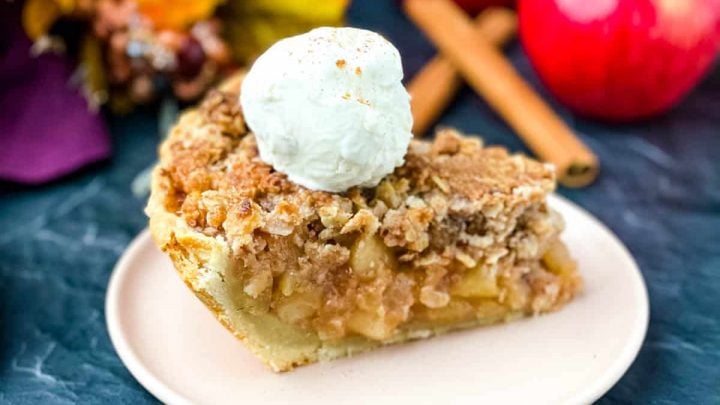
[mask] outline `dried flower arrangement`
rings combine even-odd
[[[63,52],[77,61],[79,78],[85,95],[94,107],[107,103],[115,111],[127,111],[135,105],[146,103],[168,94],[182,101],[195,100],[220,78],[250,61],[278,38],[302,32],[315,25],[340,25],[349,0],[264,0],[27,0],[23,8],[23,26],[28,36],[34,41],[33,52],[39,54],[46,52]]]

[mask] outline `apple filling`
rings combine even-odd
[[[240,249],[226,278],[237,309],[256,313],[271,313],[281,320],[317,334],[321,339],[330,340],[355,335],[381,341],[392,339],[397,332],[408,326],[450,324],[479,320],[490,324],[521,314],[535,314],[556,309],[572,297],[580,283],[574,263],[557,237],[562,225],[544,205],[537,205],[518,217],[516,226],[503,241],[483,247],[482,236],[461,238],[440,250],[428,245],[420,254],[407,247],[418,240],[417,235],[408,235],[406,247],[390,246],[395,237],[370,211],[360,211],[346,221],[338,232],[324,235],[318,220],[285,236],[256,234],[255,241],[263,237],[262,249],[254,252],[248,247]],[[342,234],[342,229],[356,217],[364,217],[367,224]]]

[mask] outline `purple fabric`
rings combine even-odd
[[[27,38],[18,24],[9,23],[15,27],[4,26],[0,51],[0,179],[29,184],[40,184],[67,174],[83,166],[109,157],[111,152],[109,135],[99,114],[89,111],[87,103],[78,90],[68,83],[73,70],[72,63],[62,56],[54,55],[30,56],[31,41]],[[3,18],[3,25],[9,22]]]

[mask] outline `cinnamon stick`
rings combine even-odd
[[[436,120],[451,101],[461,86],[462,81],[455,68],[451,62],[441,54],[438,54],[419,71],[408,84],[407,89],[411,96],[411,106],[413,118],[413,135],[422,136]],[[509,41],[515,34],[517,27],[517,19],[514,12],[505,8],[490,8],[485,10],[475,18],[474,23],[476,36],[482,38],[496,46],[500,47]]]
[[[451,0],[405,0],[404,5],[407,14],[424,32],[444,56],[449,59],[465,79],[508,123],[537,155],[545,161],[555,164],[560,182],[569,187],[580,187],[589,184],[597,175],[599,166],[597,158],[576,136],[571,130],[533,90],[499,51],[486,40],[478,37],[470,19]]]

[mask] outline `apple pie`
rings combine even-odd
[[[478,137],[467,137],[451,129],[438,130],[433,141],[412,140],[404,163],[373,188],[352,188],[343,194],[313,191],[297,185],[259,159],[255,137],[246,127],[238,101],[240,76],[208,95],[198,108],[185,112],[160,148],[160,162],[154,171],[151,197],[147,209],[154,241],[170,256],[181,278],[227,328],[274,371],[284,371],[303,364],[346,356],[388,344],[428,337],[453,330],[501,322],[557,310],[581,290],[581,278],[560,237],[564,220],[546,204],[546,196],[556,188],[554,168],[498,147],[484,147]]]

